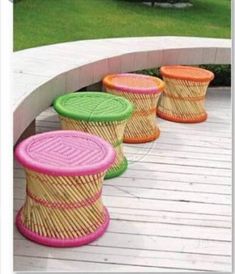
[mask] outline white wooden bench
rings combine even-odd
[[[33,122],[37,116],[51,105],[55,97],[68,92],[75,91],[98,82],[107,74],[112,73],[128,72],[170,64],[183,64],[187,65],[208,64],[231,64],[231,40],[227,39],[218,39],[191,37],[142,37],[140,38],[123,38],[91,40],[71,42],[46,46],[18,51],[13,54],[13,85],[12,89],[14,118],[14,144],[19,138]]]

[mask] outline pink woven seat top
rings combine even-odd
[[[87,133],[76,131],[67,131],[59,130],[35,135],[30,137],[22,142],[17,146],[15,154],[18,161],[25,167],[31,170],[38,172],[56,176],[78,176],[95,174],[108,169],[115,159],[115,153],[111,145],[99,137]]]
[[[114,74],[108,75],[103,79],[103,83],[106,87],[117,90],[117,91],[134,93],[149,94],[155,93],[159,93],[163,90],[164,86],[164,82],[160,79],[159,78],[146,75],[137,74],[131,73],[124,73],[120,74]]]

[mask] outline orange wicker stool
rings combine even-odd
[[[165,83],[165,89],[162,94],[158,103],[157,112],[158,116],[164,119],[176,122],[193,123],[201,122],[207,119],[207,114],[204,107],[206,91],[208,86],[210,82],[214,78],[214,74],[207,70],[195,67],[185,66],[163,66],[160,70],[162,76]]]
[[[103,80],[103,84],[104,88],[107,92],[115,95],[124,97],[134,104],[134,111],[131,117],[128,121],[125,129],[123,141],[127,143],[143,143],[155,140],[159,137],[160,131],[156,124],[156,108],[157,104],[160,94],[164,87],[164,82],[158,78],[139,74],[123,73],[125,74],[115,74],[106,76]]]

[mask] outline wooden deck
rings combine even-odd
[[[87,246],[62,249],[45,247],[26,240],[15,228],[14,239],[14,271],[21,271],[122,271],[173,271],[222,271],[227,272],[231,271],[231,214],[232,210],[231,189],[232,180],[231,175],[231,121],[230,92],[221,90],[209,90],[206,107],[210,116],[206,122],[198,124],[181,124],[164,121],[158,118],[161,131],[160,139],[152,143],[136,145],[125,145],[125,150],[129,160],[129,168],[121,177],[105,181],[103,191],[103,199],[110,212],[111,220],[108,230],[103,237]],[[15,213],[23,203],[25,190],[24,174],[21,168],[15,163],[14,200]],[[37,118],[37,131],[41,132],[59,129],[58,116],[49,108]]]

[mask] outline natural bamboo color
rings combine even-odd
[[[160,131],[157,125],[156,120],[156,108],[159,98],[160,93],[156,93],[148,94],[140,93],[122,92],[106,87],[106,91],[114,95],[121,96],[129,100],[134,106],[134,111],[131,117],[128,121],[124,133],[124,142],[131,143],[139,143],[146,142],[154,140],[159,137]]]
[[[96,231],[104,222],[106,217],[106,212],[102,202],[101,196],[102,184],[105,172],[99,173],[95,175],[83,176],[53,176],[36,172],[31,170],[26,169],[27,187],[26,201],[20,212],[21,221],[25,227],[31,231],[36,233],[40,236],[59,239],[73,239],[85,236]]]
[[[205,103],[205,97],[208,86],[214,75],[213,73],[207,70],[195,67],[183,66],[164,66],[166,67],[161,67],[160,71],[163,77],[165,84],[165,88],[160,98],[157,111],[158,114],[161,118],[177,122],[187,122],[191,123],[196,122],[201,122],[207,119],[207,114],[204,107]]]
[[[126,168],[127,162],[123,150],[123,137],[125,126],[126,128],[127,121],[126,119],[121,121],[98,122],[90,121],[76,120],[60,115],[59,115],[61,123],[61,128],[65,130],[77,130],[89,133],[101,137],[110,143],[113,147],[116,153],[116,158],[114,163],[108,170],[105,177],[106,179],[117,176],[123,172]]]
[[[209,82],[205,83],[206,82],[192,82],[185,80],[170,79],[163,77],[166,84],[165,91],[163,92],[158,105],[158,114],[160,117],[175,121],[182,122],[197,122],[204,121],[207,117],[207,115],[204,107],[205,101],[205,97],[207,89]]]

